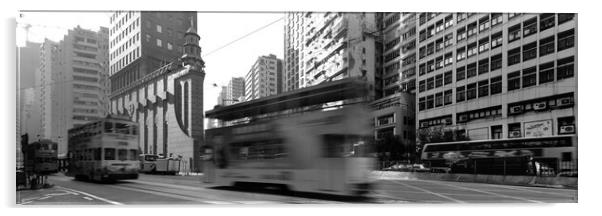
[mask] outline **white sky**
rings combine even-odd
[[[200,44],[206,65],[206,73],[204,89],[204,111],[211,110],[217,103],[217,98],[222,85],[226,85],[232,77],[244,77],[257,58],[262,55],[274,54],[280,58],[283,58],[283,28],[283,19],[277,22],[227,46],[218,50],[217,49],[233,41],[283,17],[284,13],[199,13],[197,24],[198,32],[201,38]],[[22,44],[25,39],[24,26],[30,23],[29,36],[29,41],[38,42],[43,42],[45,38],[58,42],[63,38],[67,31],[79,25],[83,28],[94,30],[98,30],[100,26],[109,27],[109,12],[23,12],[21,18],[17,18],[17,43]],[[213,83],[219,86],[214,88]],[[213,52],[206,56],[209,52]]]

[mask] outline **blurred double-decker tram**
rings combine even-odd
[[[373,188],[373,181],[370,177],[370,172],[375,168],[375,159],[373,151],[373,139],[369,111],[366,103],[369,91],[366,82],[356,78],[348,78],[237,104],[216,108],[206,112],[206,117],[221,121],[223,126],[206,130],[206,142],[202,149],[204,176],[204,182],[220,186],[236,186],[250,183],[274,186],[287,190],[340,195],[364,195]]]

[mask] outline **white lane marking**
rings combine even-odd
[[[447,184],[439,182],[431,181],[425,181],[423,182],[428,182],[433,184],[437,184],[446,186],[453,187],[461,189],[473,191],[481,193],[488,194],[500,197],[515,199],[524,201],[528,202],[539,203],[544,203],[544,202],[528,199],[520,197],[506,195],[492,192],[482,190],[471,188],[453,185],[451,184]]]
[[[569,197],[570,198],[575,196],[571,195],[570,195],[563,193],[550,192],[535,190],[531,189],[527,189],[523,187],[517,186],[513,186],[495,185],[488,185],[490,186],[502,188],[515,190],[529,192],[554,195],[565,197]],[[572,190],[569,192],[577,192],[576,190]],[[558,189],[549,189],[552,190],[560,190]]]
[[[426,193],[430,194],[443,198],[459,203],[465,203],[464,201],[458,200],[442,194],[434,192],[418,187],[403,183],[402,183],[398,181],[388,180],[390,181],[401,185],[404,186],[425,192]]]
[[[22,205],[28,204],[32,202],[33,201],[29,201],[20,203]]]
[[[70,188],[66,188],[61,186],[55,186],[72,192],[74,192],[79,193],[93,198],[99,200],[115,205],[122,205],[124,204],[114,201],[110,200],[100,197],[84,192],[76,190]]]
[[[110,187],[113,187],[125,190],[129,190],[139,192],[152,194],[162,196],[174,198],[187,200],[191,201],[204,203],[211,204],[239,204],[241,203],[222,201],[209,201],[198,198],[191,197],[187,196],[172,194],[153,191],[148,190],[138,189],[114,185]]]
[[[93,199],[89,197],[82,197],[87,200],[92,201]]]

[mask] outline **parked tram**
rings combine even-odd
[[[69,139],[68,148],[69,166],[67,175],[80,179],[84,179],[100,181],[107,181],[138,178],[139,164],[138,157],[139,153],[138,138],[138,127],[137,123],[130,121],[126,116],[115,116],[109,115],[104,119],[86,124],[69,130]]]
[[[369,174],[375,167],[372,132],[369,121],[369,112],[364,103],[358,102],[357,98],[364,96],[366,86],[354,79],[337,81],[286,93],[216,109],[207,112],[207,117],[228,121],[246,119],[245,122],[219,128],[209,129],[205,132],[207,144],[204,148],[204,181],[218,185],[244,185],[248,183],[276,186],[290,190],[345,195],[363,195],[370,191],[373,184]],[[337,104],[325,109],[324,104]]]

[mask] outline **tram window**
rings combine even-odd
[[[129,129],[129,125],[122,123],[115,123],[115,130],[117,133],[126,134],[130,134]]]
[[[572,161],[572,153],[570,152],[562,152],[561,156],[561,160],[564,161]]]
[[[123,161],[128,159],[127,155],[128,153],[129,152],[125,149],[118,149],[118,160],[119,160]]]
[[[115,149],[113,148],[105,148],[105,155],[104,160],[115,160]]]
[[[137,160],[137,157],[138,153],[136,149],[132,149],[130,150],[129,151],[129,155],[128,159],[131,160]]]
[[[93,148],[94,154],[94,160],[101,160],[101,148],[95,148],[94,150]]]
[[[359,136],[351,135],[341,135],[330,134],[322,136],[323,144],[323,157],[366,157],[371,151],[371,146],[367,139],[363,138]]]
[[[105,122],[105,132],[108,133],[113,133],[113,123],[111,122]]]

